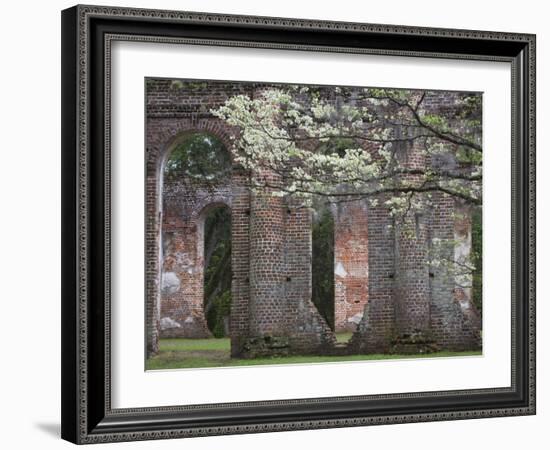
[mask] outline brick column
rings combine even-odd
[[[459,276],[462,271],[460,266],[453,266],[452,261],[461,261],[464,256],[468,256],[471,250],[471,218],[468,210],[452,197],[446,197],[438,193],[434,195],[433,202],[435,206],[432,219],[432,251],[437,257],[448,262],[433,268],[433,276],[431,280],[431,324],[434,338],[440,348],[452,350],[475,350],[481,348],[481,337],[479,331],[481,327],[481,319],[471,299],[470,289],[461,287],[470,285],[472,276]]]
[[[161,194],[157,177],[157,155],[148,147],[146,166],[147,164],[146,191],[146,240],[147,244],[145,249],[146,263],[146,340],[147,358],[157,354],[159,350],[160,308],[161,299],[160,294],[160,285],[161,257],[160,253],[161,239],[161,220],[160,203],[159,198]]]
[[[395,221],[395,279],[394,292],[395,314],[395,332],[393,346],[393,351],[401,353],[431,351],[433,342],[430,330],[430,287],[428,257],[428,228],[425,211],[412,205],[407,211],[397,217]],[[421,148],[417,148],[416,144],[410,145],[404,144],[399,156],[403,167],[410,169],[424,169],[426,165],[426,158]],[[403,182],[414,186],[423,181],[421,177],[410,175],[402,177]],[[416,194],[417,197],[423,194]]]
[[[390,339],[394,331],[394,291],[395,269],[394,246],[394,230],[392,226],[392,220],[388,210],[383,204],[388,198],[381,195],[378,199],[379,206],[370,206],[368,210],[368,300],[365,305],[362,319],[350,342],[350,349],[357,353],[378,353],[390,351]]]
[[[232,223],[231,239],[232,243],[232,295],[230,321],[231,351],[232,356],[237,357],[241,355],[244,342],[249,334],[249,311],[250,287],[250,192],[246,186],[246,174],[235,168],[232,177],[233,191],[232,189],[233,204],[231,217]]]
[[[428,332],[430,323],[429,284],[429,275],[427,253],[426,225],[422,214],[409,212],[395,224],[395,265],[396,269],[395,290],[395,323],[397,336],[407,338],[417,334],[424,334]]]
[[[312,212],[309,208],[299,207],[300,201],[290,198],[286,199],[287,206],[285,214],[285,285],[287,320],[286,326],[289,338],[288,345],[288,352],[299,354],[325,354],[331,351],[336,341],[334,334],[315,306],[312,300]],[[285,341],[277,343],[280,347]]]
[[[250,333],[254,337],[283,335],[287,324],[286,315],[286,305],[284,287],[285,278],[284,269],[284,207],[282,198],[273,196],[271,192],[263,191],[252,194],[250,218]]]

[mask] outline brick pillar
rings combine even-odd
[[[287,207],[285,213],[285,285],[287,320],[286,326],[288,331],[288,352],[299,354],[321,354],[330,352],[336,341],[334,334],[313,303],[312,296],[312,212],[309,208],[297,207],[301,203],[295,199],[286,198]],[[284,343],[280,341],[279,346]]]
[[[425,334],[429,331],[430,319],[429,284],[429,275],[427,253],[426,225],[423,214],[409,212],[395,224],[395,266],[396,270],[395,289],[395,325],[398,338],[406,338],[418,334]]]
[[[152,156],[152,153],[148,147],[147,159],[146,196],[146,247],[145,251],[146,259],[146,345],[148,358],[158,353],[159,349],[160,309],[161,300],[160,291],[160,285],[161,257],[160,253],[161,239],[161,220],[160,203],[159,198],[161,194],[157,177],[157,158]]]
[[[304,317],[304,309],[317,313],[315,307],[309,307],[312,302],[312,252],[311,229],[312,225],[311,212],[308,208],[293,208],[292,199],[287,199],[289,205],[285,210],[285,249],[284,253],[285,271],[285,295],[287,304],[288,318],[287,327],[297,332],[304,331],[299,328],[304,327],[312,320]],[[300,323],[303,318],[304,323]]]
[[[394,290],[395,270],[394,247],[394,230],[392,226],[392,219],[387,208],[383,204],[387,200],[387,196],[380,196],[378,200],[379,206],[369,206],[368,213],[368,299],[365,305],[362,319],[350,342],[350,350],[359,353],[378,353],[390,351],[390,339],[394,331]]]
[[[430,332],[430,287],[428,257],[428,229],[426,217],[426,211],[416,209],[413,204],[409,209],[397,217],[395,221],[395,279],[394,292],[395,314],[395,333],[392,351],[400,353],[431,351],[433,347],[433,339]],[[403,167],[410,169],[424,169],[426,165],[426,158],[420,147],[404,144],[399,156]],[[413,175],[407,175],[402,178],[405,183],[415,185],[424,180]]]
[[[458,204],[454,198],[438,193],[433,196],[434,208],[431,231],[431,250],[435,257],[448,263],[438,265],[432,269],[433,273],[431,280],[431,323],[434,337],[439,347],[451,350],[475,350],[481,348],[481,337],[479,331],[481,327],[481,320],[479,314],[471,300],[470,289],[461,287],[471,284],[471,276],[464,276],[460,266],[454,266],[453,261],[461,262],[465,254],[468,256],[471,250],[471,219],[468,209]]]
[[[285,280],[284,267],[284,207],[282,198],[273,196],[271,192],[261,191],[252,193],[250,219],[250,331],[253,337],[272,336],[279,336],[285,333],[287,324],[286,315],[286,305],[284,287]]]
[[[231,353],[234,358],[240,356],[243,350],[243,344],[249,333],[249,315],[250,281],[250,192],[246,186],[245,174],[238,170],[233,170],[232,195],[233,199],[231,219],[232,223],[231,239],[232,243],[232,295],[230,319]]]

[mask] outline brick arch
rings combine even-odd
[[[181,120],[174,121],[170,120],[163,121],[154,134],[156,145],[147,148],[147,170],[149,179],[150,175],[154,173],[154,189],[153,193],[148,179],[147,186],[147,197],[152,196],[157,199],[153,216],[157,218],[162,209],[163,168],[170,154],[180,142],[190,135],[197,133],[202,133],[211,135],[221,141],[229,155],[231,163],[234,159],[234,155],[231,149],[233,147],[232,138],[234,135],[222,121],[217,119],[189,119]]]
[[[203,203],[197,210],[189,220],[196,226],[197,232],[197,245],[200,247],[198,252],[201,258],[203,257],[204,243],[204,227],[206,216],[213,210],[219,208],[227,208],[232,215],[232,211],[230,198],[221,196],[215,196],[211,199]]]
[[[227,207],[231,212],[232,208],[232,203],[230,195],[214,195],[211,197],[209,197],[206,201],[202,202],[193,215],[191,219],[198,223],[201,221],[204,221],[205,216],[213,209],[220,207]]]
[[[167,193],[171,186],[166,184],[163,175],[164,166],[174,148],[187,137],[197,133],[210,135],[221,141],[232,161],[230,133],[219,124],[217,120],[197,120],[161,121],[157,128],[156,145],[148,150],[149,163],[154,162],[154,166],[148,165],[147,199],[155,198],[154,206],[148,201],[149,212],[154,208],[153,223],[148,223],[147,239],[155,242],[147,247],[156,250],[156,255],[151,255],[156,263],[155,267],[157,283],[154,283],[150,274],[153,270],[148,270],[148,295],[158,303],[148,314],[149,323],[158,323],[158,335],[150,337],[149,349],[153,351],[159,337],[207,337],[211,335],[207,327],[203,307],[203,245],[201,215],[209,206],[223,203],[231,208],[231,180],[212,193],[202,194],[190,201],[184,189],[167,200]],[[170,207],[168,211],[163,211],[165,201],[181,209]],[[177,180],[169,183],[178,185]],[[184,197],[181,201],[177,197]]]
[[[157,177],[161,174],[164,166],[170,154],[180,142],[184,140],[189,136],[195,134],[207,134],[212,136],[221,141],[229,154],[232,163],[234,159],[234,155],[231,150],[233,146],[232,138],[234,135],[222,121],[217,119],[201,120],[181,120],[172,125],[170,129],[166,130],[160,134],[160,141],[165,143],[158,147],[155,152],[151,152],[156,164]]]

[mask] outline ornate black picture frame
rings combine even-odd
[[[62,11],[62,437],[76,444],[353,426],[535,414],[535,35],[321,21],[90,6],[77,6]],[[509,62],[512,69],[512,313],[512,386],[483,389],[282,400],[184,406],[113,409],[111,405],[110,300],[110,123],[110,44],[116,40],[225,46],[384,55]]]

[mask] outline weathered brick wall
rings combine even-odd
[[[460,283],[471,281],[457,276],[453,262],[471,251],[471,214],[458,201],[441,193],[431,193],[431,208],[411,213],[401,220],[392,220],[383,208],[376,207],[369,210],[369,299],[361,322],[350,343],[353,351],[366,352],[397,352],[401,353],[430,351],[434,349],[463,350],[481,348],[481,320],[471,298],[471,288],[461,288]],[[398,152],[401,161],[407,168],[420,168],[432,165],[449,170],[456,168],[456,161],[443,154],[433,161],[422,152],[421,141],[415,141],[413,146],[401,142]],[[422,112],[433,113],[443,116],[451,123],[456,119],[456,102],[463,94],[451,92],[428,92],[423,100]],[[437,244],[437,259],[448,263],[430,264],[428,256],[434,257],[434,248]],[[407,175],[409,180],[414,181],[414,176]],[[381,196],[380,204],[387,199]],[[439,242],[447,243],[442,247]]]
[[[250,294],[253,301],[250,305],[250,331],[253,336],[280,336],[286,334],[287,320],[287,300],[285,294],[285,285],[287,276],[285,272],[285,238],[284,234],[285,224],[285,212],[282,198],[273,196],[268,192],[258,192],[253,194],[251,203],[250,238]]]
[[[481,324],[480,317],[471,298],[471,289],[463,289],[457,286],[456,275],[445,264],[432,268],[431,287],[431,328],[435,341],[443,348],[454,350],[459,350],[475,348],[481,345]],[[445,257],[453,261],[457,247],[471,246],[471,223],[458,215],[454,217],[452,212],[456,210],[463,213],[463,206],[453,199],[439,194],[434,199],[435,207],[431,215],[431,241],[434,246],[434,239],[453,240],[457,239],[460,244],[438,250]],[[467,226],[468,232],[464,231]]]
[[[245,186],[246,174],[241,171],[235,169],[232,176],[234,181],[231,217],[232,275],[232,299],[230,317],[231,356],[240,356],[244,345],[249,336],[250,314],[250,217],[251,192]]]
[[[209,113],[235,94],[256,95],[268,85],[260,83],[194,82],[173,82],[169,80],[147,80],[147,177],[146,181],[147,329],[148,354],[157,352],[159,336],[208,337],[203,308],[203,232],[205,211],[217,205],[227,205],[231,210],[232,232],[232,299],[230,323],[232,356],[250,357],[267,354],[310,353],[331,353],[335,347],[335,336],[311,302],[311,212],[304,208],[296,209],[290,200],[246,189],[247,174],[234,165],[231,178],[212,191],[189,193],[179,180],[162,181],[162,168],[167,156],[181,138],[197,131],[215,135],[229,150],[237,131]],[[383,203],[386,198],[381,197],[378,207],[364,201],[345,203],[331,207],[335,223],[335,314],[336,330],[356,331],[346,351],[363,353],[402,350],[415,341],[450,349],[478,348],[480,323],[468,289],[457,289],[454,277],[442,267],[431,269],[427,263],[427,254],[434,238],[459,239],[462,243],[458,252],[467,252],[472,241],[467,219],[454,223],[454,200],[439,195],[432,210],[412,214],[403,222],[395,223]],[[455,93],[430,93],[424,107],[452,116]],[[422,159],[421,153],[405,148],[403,154],[411,166],[432,163]]]
[[[162,262],[160,323],[161,337],[190,337],[194,338],[211,336],[206,323],[203,305],[204,297],[204,225],[206,214],[213,208],[223,206],[231,208],[232,197],[231,180],[221,184],[214,189],[204,190],[192,190],[176,180],[164,180],[163,185]]]
[[[368,206],[366,200],[347,202],[334,205],[332,209],[335,219],[334,235],[335,269],[335,331],[355,331],[363,316],[364,309],[368,299],[369,250],[368,231]]]
[[[395,244],[395,329],[394,344],[397,351],[407,353],[409,346],[413,352],[419,350],[426,341],[432,341],[429,336],[430,320],[430,298],[428,252],[428,225],[426,221],[426,211],[415,208],[410,208],[411,210],[394,222]],[[403,165],[410,169],[421,169],[426,167],[427,162],[420,146],[416,142],[412,145],[402,149]],[[415,176],[406,175],[407,182],[415,182]]]
[[[295,201],[286,198],[285,243],[285,271],[286,275],[285,284],[287,307],[288,334],[290,338],[289,346],[292,352],[307,353],[323,353],[335,343],[335,336],[312,302],[312,267],[311,263],[312,247],[311,233],[312,225],[312,211],[304,208],[296,208]]]
[[[146,136],[146,293],[147,352],[152,355],[158,351],[158,339],[162,336],[206,336],[210,334],[205,323],[202,298],[203,282],[202,245],[203,209],[212,204],[231,204],[234,196],[227,193],[227,185],[233,190],[238,183],[228,183],[217,196],[200,195],[196,198],[184,192],[177,181],[163,182],[163,165],[170,153],[181,139],[193,132],[204,132],[216,136],[227,146],[231,146],[231,137],[234,132],[223,122],[214,118],[209,114],[190,113],[185,111],[176,111],[169,104],[164,108],[159,105],[162,99],[171,98],[172,92],[179,92],[170,88],[170,82],[162,80],[157,89],[148,89]],[[162,233],[166,233],[166,240],[162,239]],[[193,277],[190,272],[196,271]]]
[[[289,208],[283,200],[261,193],[255,195],[245,188],[247,175],[237,167],[233,167],[231,179],[212,190],[190,190],[182,180],[162,178],[164,163],[178,142],[196,131],[217,136],[229,150],[235,130],[211,115],[210,109],[220,106],[230,96],[238,94],[252,95],[266,85],[256,84],[252,86],[195,82],[182,89],[170,80],[149,80],[147,84],[147,256],[150,263],[147,270],[147,295],[148,353],[155,353],[158,348],[158,337],[206,337],[210,335],[206,323],[203,306],[204,286],[203,234],[205,213],[209,208],[222,204],[230,207],[232,224],[232,301],[230,322],[232,354],[236,356],[250,356],[297,351],[315,351],[321,344],[335,340],[332,333],[311,302],[311,221],[307,210],[288,215]]]
[[[380,195],[378,199],[378,205],[369,207],[368,224],[368,265],[369,269],[368,288],[368,301],[364,310],[362,319],[350,342],[350,348],[355,352],[362,353],[385,352],[389,351],[391,347],[391,342],[395,333],[395,305],[394,298],[395,272],[395,254],[394,221],[383,204],[387,200],[388,196]]]

